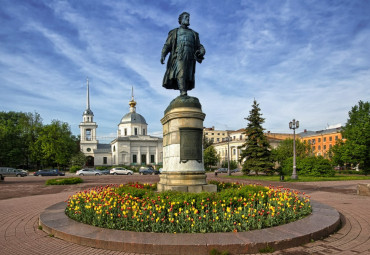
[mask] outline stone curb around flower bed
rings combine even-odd
[[[268,246],[275,250],[279,250],[297,246],[326,237],[339,229],[341,223],[338,211],[331,207],[311,200],[312,210],[312,214],[303,219],[287,224],[275,227],[245,232],[227,233],[186,234],[154,233],[139,232],[105,229],[77,222],[67,217],[64,211],[66,207],[66,202],[61,202],[47,208],[44,212],[40,214],[39,223],[45,232],[58,238],[74,243],[97,248],[135,253],[156,254],[188,254],[201,255],[208,254],[212,249],[216,249],[220,251],[227,251],[233,254],[257,253]]]

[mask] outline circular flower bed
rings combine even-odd
[[[218,193],[182,193],[170,191],[160,193],[156,192],[156,184],[149,184],[131,183],[123,185],[110,185],[80,192],[70,197],[65,212],[71,218],[80,222],[100,227],[141,232],[182,233],[233,232],[247,231],[255,229],[260,229],[285,224],[302,218],[311,213],[311,206],[309,202],[309,197],[296,191],[279,187],[265,187],[258,185],[244,185],[236,183],[230,183],[210,182],[217,185]]]

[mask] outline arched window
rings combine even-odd
[[[88,142],[89,141],[91,140],[91,129],[86,129],[85,138]]]

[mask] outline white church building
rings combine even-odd
[[[162,164],[163,160],[163,138],[148,135],[148,124],[143,116],[136,112],[136,103],[133,94],[129,105],[129,112],[124,115],[118,124],[117,137],[108,144],[100,144],[97,138],[97,124],[94,120],[94,115],[90,108],[89,83],[87,79],[87,104],[86,109],[83,113],[83,121],[79,124],[80,132],[80,149],[88,159],[86,165],[90,167],[97,166],[130,165],[155,165]]]

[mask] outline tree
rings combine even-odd
[[[218,161],[219,163],[219,158],[220,158],[215,149],[213,145],[210,146],[204,150],[204,156],[203,154],[205,168],[208,170],[213,166],[217,165]]]
[[[274,160],[281,164],[284,160],[288,158],[293,157],[293,139],[289,138],[284,140],[279,144],[277,148],[272,149],[272,155]],[[302,158],[309,156],[310,151],[311,153],[311,148],[309,144],[303,143],[300,139],[296,139],[296,156]]]
[[[234,160],[230,160],[230,169],[232,170],[237,168],[238,166],[238,162]],[[228,161],[226,160],[222,162],[221,167],[224,168],[228,168]]]
[[[28,168],[30,164],[33,164],[32,149],[38,135],[39,129],[42,125],[42,121],[40,115],[36,113],[36,114],[19,112],[0,112],[0,165],[16,167],[20,166]]]
[[[80,151],[79,151],[71,157],[70,165],[73,166],[78,166],[79,168],[83,167],[86,163],[86,157],[84,153]]]
[[[335,171],[332,166],[330,161],[321,156],[310,156],[302,158],[297,157],[297,170],[300,176],[331,177],[335,175]],[[282,163],[282,170],[284,174],[289,176],[292,174],[293,162],[293,157],[285,159]]]
[[[244,163],[242,163],[242,170],[244,174],[248,174],[250,171],[254,171],[258,176],[258,172],[263,171],[270,173],[272,169],[273,164],[271,156],[270,146],[266,136],[264,134],[264,128],[261,126],[264,122],[264,118],[262,118],[262,114],[260,112],[259,104],[254,100],[250,114],[246,119],[248,120],[248,124],[243,133],[246,135],[245,143],[241,146],[242,150],[240,156],[240,161]]]
[[[340,142],[335,145],[332,149],[330,153],[335,164],[343,165],[347,163],[355,165],[359,164],[359,168],[365,171],[365,173],[370,172],[370,103],[368,102],[359,101],[358,105],[353,106],[349,114],[349,118],[347,122],[342,131],[342,135],[346,142]]]
[[[68,165],[72,156],[77,153],[76,148],[77,137],[73,136],[67,123],[63,123],[57,120],[53,120],[50,125],[45,125],[42,130],[40,135],[36,143],[41,149],[42,157],[42,161],[43,165],[52,166],[57,165],[59,169],[59,167]]]
[[[204,134],[203,138],[203,142],[202,140],[203,146],[204,151],[206,149],[213,144],[212,140],[208,139]]]

